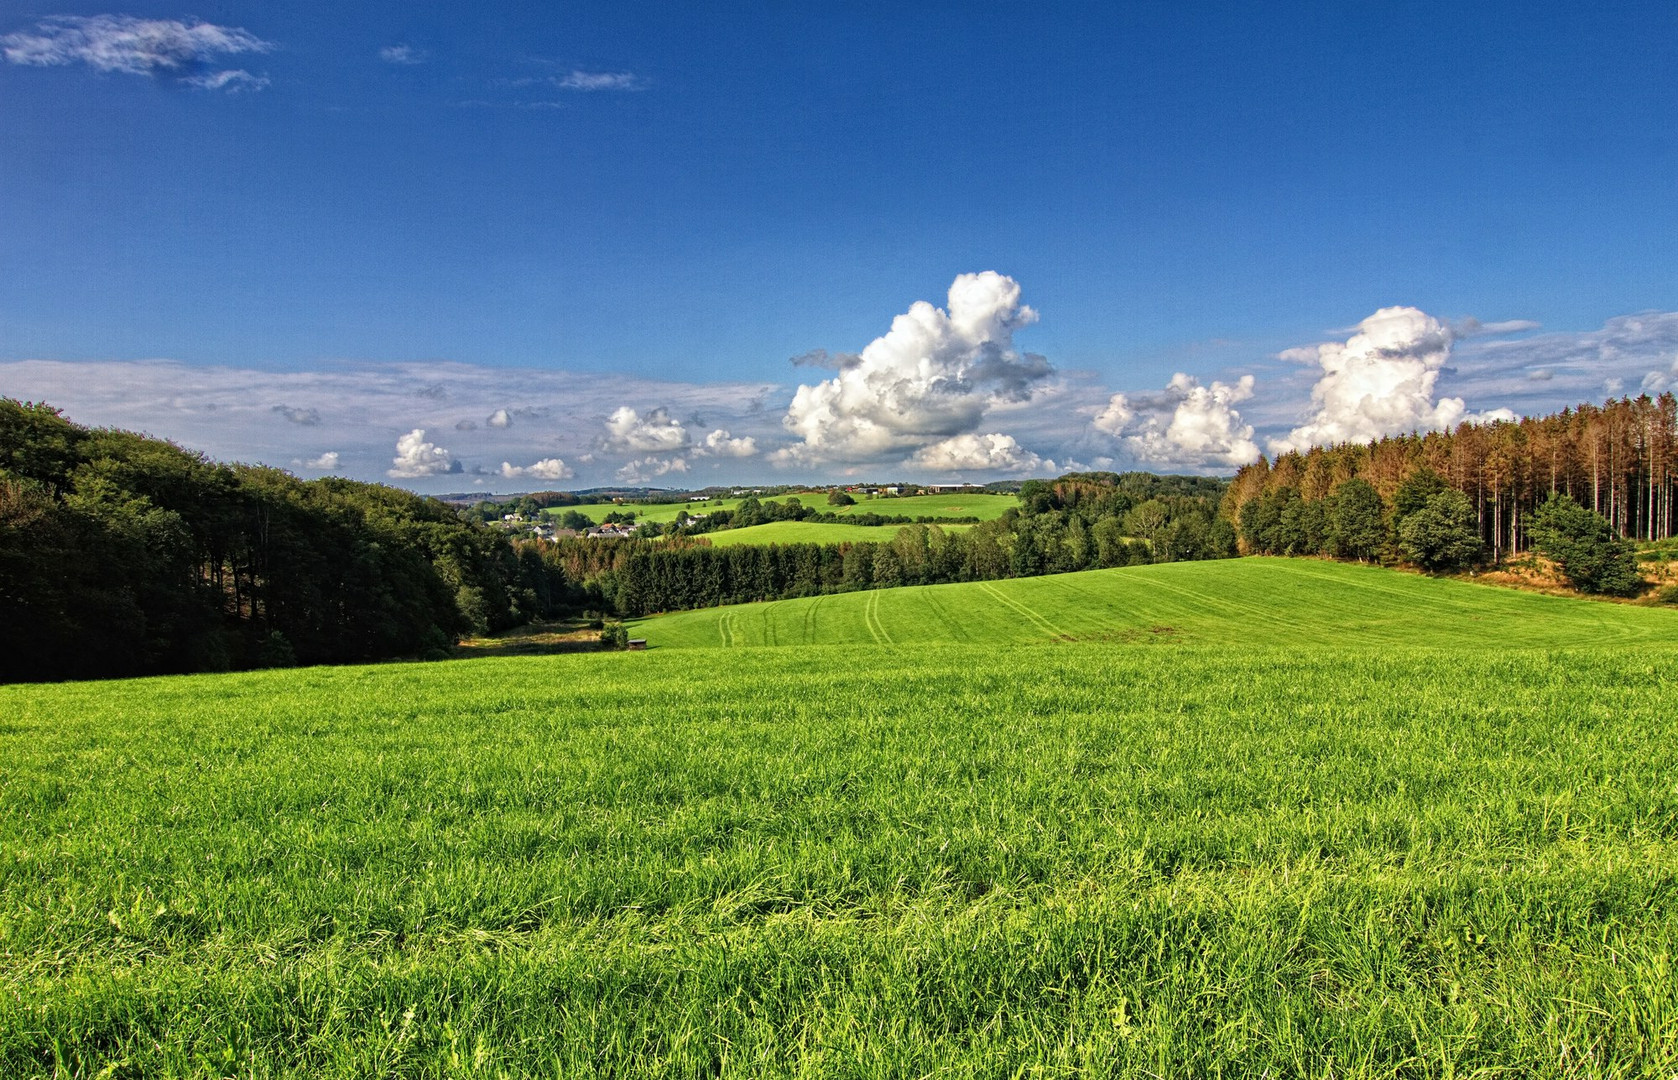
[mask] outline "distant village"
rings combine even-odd
[[[871,499],[996,491],[1002,486],[961,483],[925,484],[899,484],[880,485],[864,484],[821,487],[715,488],[693,493],[660,490],[624,492],[596,491],[576,493],[575,501],[567,500],[563,506],[595,505],[646,506],[684,501],[693,505],[730,499],[794,497],[825,497],[841,492],[855,499]],[[574,538],[619,539],[634,536],[645,522],[633,520],[613,520],[583,528],[565,527],[548,518],[543,509],[529,509],[528,500],[544,501],[541,496],[568,493],[540,493],[536,495],[474,496],[480,506],[487,502],[527,502],[527,508],[499,515],[499,521],[490,521],[505,531],[543,540]],[[695,522],[710,517],[708,510],[679,513],[678,519]],[[459,496],[443,496],[444,501],[456,501]]]

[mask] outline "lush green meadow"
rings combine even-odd
[[[1162,565],[1147,596],[1202,589],[1206,598],[1171,600],[1181,632],[1116,630],[1101,641],[998,635],[999,644],[816,645],[795,649],[677,649],[0,688],[0,1076],[216,1076],[1670,1076],[1678,1066],[1678,728],[1674,612],[1500,592],[1397,575],[1335,576],[1328,564],[1258,562],[1246,586],[1221,563]],[[1038,618],[1079,626],[1068,594],[1026,593]],[[1432,647],[1402,644],[1386,589],[1403,597]],[[1239,635],[1188,622],[1217,596]],[[1096,604],[1120,571],[1066,577]]]
[[[825,504],[812,504],[806,499],[806,505],[817,505],[817,509],[830,510],[842,515],[876,513],[884,515],[902,515],[912,517],[975,517],[982,521],[998,519],[1006,510],[1020,506],[1018,498],[1010,494],[960,493],[952,494],[867,498],[860,498],[853,506],[828,508]]]
[[[814,543],[828,544],[864,542],[882,543],[891,541],[905,525],[872,526],[794,521],[781,521],[702,534],[714,546]],[[940,527],[953,531],[969,527],[960,523]]]
[[[826,491],[757,497],[762,501],[784,502],[797,497],[805,506],[820,512],[853,515],[872,513],[913,517],[975,517],[981,520],[992,520],[1019,503],[1014,495],[978,494],[861,498],[851,507],[828,506]],[[673,522],[681,511],[696,513],[737,509],[745,498],[721,498],[706,502],[594,504],[551,508],[543,512],[554,518],[573,510],[599,523],[611,512],[634,513],[638,520],[666,523]]]
[[[696,610],[639,620],[633,630],[653,647],[690,647],[878,643],[905,645],[928,642],[991,644],[1061,641],[1188,641],[1235,646],[1284,645],[1360,649],[1419,643],[1464,649],[1678,642],[1678,610],[1593,602],[1321,560],[1250,558],[1235,560],[1154,565],[1029,578],[854,592],[769,603]]]

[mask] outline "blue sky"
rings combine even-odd
[[[0,2],[0,394],[49,400],[80,421],[140,428],[219,456],[446,490],[867,476],[978,479],[1086,467],[1227,471],[1260,452],[1571,404],[1678,384],[1678,11],[1668,4],[1207,5],[328,3],[91,6]]]

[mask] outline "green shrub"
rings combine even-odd
[[[1616,534],[1611,524],[1602,515],[1584,507],[1565,495],[1556,493],[1535,511],[1530,532],[1535,548],[1556,563],[1569,583],[1582,592],[1622,596],[1636,595],[1647,585],[1638,572],[1632,546]]]

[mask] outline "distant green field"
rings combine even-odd
[[[929,495],[897,497],[859,498],[854,506],[831,508],[822,503],[816,505],[821,509],[849,515],[873,513],[913,517],[977,517],[980,521],[998,519],[1006,510],[1020,505],[1016,496],[1002,494],[958,494],[954,495]],[[806,499],[806,505],[813,505]]]
[[[679,512],[702,513],[720,509],[734,510],[743,499],[728,498],[708,502],[646,503],[635,502],[596,504],[549,508],[542,512],[549,517],[559,517],[574,510],[598,524],[613,512],[635,514],[638,520],[666,523],[674,521]],[[814,500],[825,500],[825,493],[774,497],[779,501],[798,496],[807,505],[819,505]]]
[[[1469,587],[1377,575],[1268,577],[1267,603],[1200,563],[1134,575],[1165,596],[1194,590],[1243,634],[1148,649],[1113,643],[1044,644],[848,646],[527,657],[0,689],[0,1077],[313,1077],[1670,1076],[1678,1066],[1678,724],[1678,662],[1662,612],[1589,604],[1501,608]],[[1326,631],[1323,612],[1278,606],[1278,583],[1292,580],[1302,601],[1332,597],[1376,610],[1329,613],[1330,623],[1391,615],[1384,588],[1430,609],[1453,653]],[[1046,578],[1020,621],[1082,626]],[[1508,650],[1554,637],[1564,623],[1611,646]],[[899,630],[890,596],[880,593],[882,625]],[[1186,626],[1192,605],[1160,598]]]
[[[826,504],[827,492],[822,491],[760,497],[761,501],[783,502],[796,497],[806,506],[819,511],[853,515],[871,513],[917,517],[976,517],[983,521],[998,518],[1006,509],[1019,505],[1016,496],[991,494],[862,498],[852,507],[833,507]],[[543,512],[555,518],[573,509],[597,523],[613,512],[634,512],[638,519],[663,523],[674,521],[679,512],[700,513],[721,509],[734,510],[744,499],[729,498],[702,503],[645,503],[599,504],[552,508]]]
[[[1176,640],[1247,645],[1292,644],[1352,649],[1414,644],[1470,649],[1678,641],[1678,612],[1534,594],[1370,567],[1313,560],[1251,558],[1203,563],[1179,563],[1000,581],[875,590],[684,612],[640,620],[633,629],[654,647],[954,642],[989,644],[1070,641]]]
[[[904,525],[870,526],[783,521],[736,529],[729,529],[703,534],[713,546],[784,544],[799,543],[890,542]],[[958,531],[971,526],[957,524],[940,526],[951,531]]]

